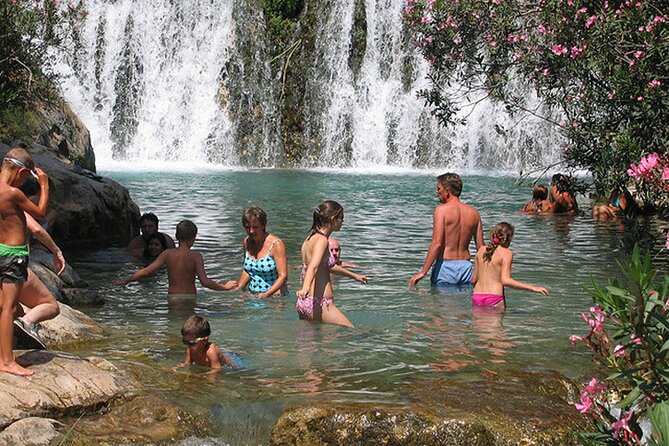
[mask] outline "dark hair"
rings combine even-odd
[[[184,323],[181,329],[182,336],[186,336],[198,338],[199,337],[208,337],[211,332],[210,325],[207,319],[201,316],[193,315],[188,318]]]
[[[188,220],[183,220],[177,224],[176,231],[176,236],[177,240],[181,242],[184,241],[191,240],[195,238],[198,230],[196,225],[192,221]]]
[[[566,175],[558,173],[558,174],[553,175],[551,181],[556,187],[559,192],[572,192],[573,187],[573,182],[572,178]]]
[[[446,173],[437,177],[439,183],[444,187],[450,191],[455,197],[459,197],[461,193],[463,184],[461,177],[455,173]]]
[[[533,200],[546,200],[548,196],[548,190],[545,186],[541,185],[537,185],[533,190],[533,197],[532,195]]]
[[[318,228],[329,225],[331,218],[343,215],[343,207],[337,202],[330,200],[326,200],[316,207],[313,213],[313,222],[310,231],[310,236],[317,232]]]
[[[144,250],[143,256],[146,257],[152,257],[149,252],[149,248],[148,246],[151,240],[156,239],[160,242],[163,251],[168,248],[167,247],[167,242],[165,237],[163,233],[158,232],[150,235],[146,241],[146,247]]]
[[[146,213],[141,216],[139,220],[140,225],[142,221],[147,219],[156,225],[157,229],[158,228],[159,220],[157,216],[155,214],[151,213]]]
[[[18,140],[16,140],[11,143],[11,147],[13,148],[17,148],[28,149],[29,147],[27,144],[22,141]]]
[[[265,228],[267,224],[267,214],[260,208],[256,206],[252,206],[244,210],[242,216],[242,225],[245,226],[255,219]]]
[[[485,262],[489,262],[498,246],[508,247],[514,234],[514,228],[511,224],[504,222],[500,222],[492,229],[490,236],[490,242],[486,246],[486,251],[483,257]]]

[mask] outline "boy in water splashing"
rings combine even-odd
[[[26,242],[26,221],[25,212],[38,219],[46,216],[49,197],[48,176],[41,170],[36,168],[30,155],[24,148],[14,148],[5,155],[0,173],[0,367],[0,371],[22,376],[31,376],[34,372],[18,364],[13,354],[14,328],[13,321],[19,294],[28,276],[29,251]],[[19,188],[31,175],[37,179],[41,192],[37,206],[30,201]]]

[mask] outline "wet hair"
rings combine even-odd
[[[177,224],[176,231],[176,239],[181,242],[184,241],[191,240],[195,238],[198,230],[196,225],[192,221],[188,220],[183,220]]]
[[[252,206],[244,210],[242,216],[242,225],[245,226],[251,223],[252,220],[257,220],[264,228],[267,224],[267,214],[260,208],[256,206]]]
[[[456,197],[460,196],[462,190],[463,184],[461,177],[457,174],[453,173],[446,173],[437,177],[439,183],[444,187],[450,191],[452,195]]]
[[[155,214],[151,213],[146,213],[141,216],[139,220],[140,224],[144,220],[148,220],[155,224],[157,229],[158,228],[159,220],[157,216]]]
[[[514,228],[511,224],[504,222],[500,222],[492,229],[490,236],[490,242],[486,246],[486,251],[483,257],[485,262],[489,262],[498,246],[508,247],[510,244],[514,234]]]
[[[197,338],[202,337],[206,337],[210,336],[211,331],[209,321],[205,318],[197,315],[193,315],[188,318],[184,323],[181,329],[182,336],[187,336]]]
[[[548,190],[545,186],[541,185],[537,185],[533,190],[532,200],[546,200],[548,196]]]
[[[150,235],[146,241],[146,247],[144,250],[143,256],[146,257],[152,257],[150,253],[149,252],[149,246],[148,246],[151,240],[156,239],[160,242],[163,251],[168,248],[167,247],[167,242],[165,237],[163,233],[158,232]]]
[[[556,186],[557,190],[560,192],[572,192],[572,185],[573,181],[569,176],[559,173],[552,176],[551,183]]]
[[[337,217],[343,214],[343,207],[337,202],[330,200],[326,200],[316,207],[313,213],[313,223],[310,229],[310,236],[316,233],[319,227],[322,227],[330,224],[330,221],[333,217]]]
[[[13,158],[18,161],[24,164],[28,169],[33,170],[35,169],[35,165],[33,160],[29,152],[25,148],[19,147],[14,147],[5,154],[5,158]],[[12,163],[7,161],[3,161],[3,167],[6,165],[13,169],[19,169],[21,168]]]

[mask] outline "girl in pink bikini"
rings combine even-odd
[[[296,309],[301,319],[311,320],[351,327],[351,323],[347,318],[335,305],[333,301],[333,288],[330,279],[330,272],[350,277],[361,283],[367,284],[367,277],[356,274],[341,266],[336,264],[336,258],[330,253],[328,240],[331,233],[340,230],[344,219],[344,210],[336,201],[323,201],[313,212],[313,223],[309,234],[301,246],[302,262],[302,270],[301,277],[303,281],[302,287],[297,293]]]
[[[513,257],[513,252],[508,248],[514,235],[514,228],[510,223],[500,222],[492,230],[490,243],[481,247],[476,254],[472,281],[474,285],[473,300],[473,306],[487,306],[505,309],[506,305],[504,291],[505,286],[523,290],[527,290],[544,295],[548,295],[549,291],[543,287],[528,284],[515,280],[511,276],[511,272]]]

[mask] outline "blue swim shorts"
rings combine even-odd
[[[431,278],[431,283],[436,286],[453,285],[459,286],[471,284],[471,282],[473,271],[473,265],[471,261],[467,260],[446,260],[440,259],[435,262],[432,269]]]

